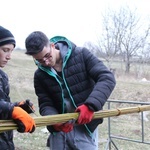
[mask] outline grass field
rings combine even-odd
[[[14,51],[12,54],[12,59],[4,69],[9,76],[10,84],[10,95],[12,101],[18,101],[29,98],[33,102],[36,109],[36,114],[32,114],[33,117],[39,116],[37,98],[34,92],[33,85],[33,77],[36,66],[33,61],[32,57],[24,55],[24,52]],[[117,75],[116,80],[117,80],[117,84],[110,98],[112,99],[129,101],[150,102],[150,82],[143,82],[139,79],[131,78],[124,76]],[[141,139],[141,128],[140,124],[141,122],[139,114],[132,114],[128,115],[125,115],[117,117],[111,117],[111,133],[114,135],[132,138],[137,140]],[[35,132],[31,134],[27,133],[21,134],[14,130],[14,141],[16,146],[16,150],[47,150],[46,144],[49,133],[42,131],[46,127],[42,127],[38,128],[37,127]],[[119,150],[149,150],[150,145],[146,144],[132,142],[128,142],[121,140],[112,140],[117,146]],[[108,134],[108,120],[106,117],[103,124],[99,125],[99,144],[100,150],[104,150],[106,146],[107,142]],[[150,121],[145,122],[144,121],[145,140],[150,143]],[[129,107],[132,105],[126,104],[114,104],[112,108]],[[148,113],[147,118],[150,120],[150,116]],[[107,109],[107,103],[104,107],[104,109]],[[113,146],[111,150],[115,149]]]

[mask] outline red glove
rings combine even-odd
[[[56,124],[53,126],[56,131],[62,131],[66,133],[72,131],[73,129],[73,124],[71,123],[65,123],[61,124]]]
[[[78,107],[77,108],[75,111],[76,112],[80,112],[78,119],[77,118],[77,123],[80,124],[85,124],[89,123],[92,119],[94,114],[94,112],[87,107],[87,106],[83,104],[84,105],[82,105]]]
[[[30,132],[30,133],[34,132],[35,128],[35,123],[33,118],[25,111],[21,108],[19,107],[14,107],[12,113],[12,119],[14,119],[14,121],[18,126],[18,127],[17,131],[22,133],[25,132]]]

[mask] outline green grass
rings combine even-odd
[[[12,58],[8,65],[4,69],[9,76],[10,84],[10,94],[12,102],[18,101],[29,98],[33,102],[36,109],[36,114],[32,114],[33,117],[39,116],[38,107],[38,103],[37,98],[34,91],[33,84],[33,78],[34,72],[37,68],[33,61],[32,57],[25,55],[24,52],[14,51],[12,54]],[[150,102],[150,89],[149,91],[150,83],[148,82],[141,82],[140,80],[133,77],[122,76],[117,72],[116,74],[117,84],[113,92],[110,97],[112,99],[120,100],[133,101]],[[141,139],[141,133],[140,118],[139,114],[131,114],[129,115],[125,115],[111,118],[111,134],[115,135],[127,137],[135,139]],[[14,131],[14,141],[16,146],[16,150],[47,150],[46,144],[49,133],[41,132],[46,127],[39,127],[41,128],[36,128],[35,132],[31,134],[29,133],[19,133],[16,131]],[[119,150],[149,150],[150,145],[120,140],[112,139],[117,146]],[[108,133],[108,120],[106,117],[103,124],[99,125],[99,145],[101,150],[105,149],[107,143]],[[145,140],[150,141],[150,121],[144,122]],[[112,108],[129,107],[132,105],[124,104],[112,104]],[[104,109],[107,109],[107,102],[104,107]],[[116,150],[115,149],[112,145],[112,150]],[[150,115],[148,115],[149,121],[150,119]]]

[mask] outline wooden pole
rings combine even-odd
[[[79,113],[68,113],[64,114],[59,114],[55,115],[45,116],[34,117],[35,123],[37,128],[38,127],[50,125],[53,125],[59,123],[64,123],[71,120],[77,120]],[[94,113],[94,115],[93,119],[104,118],[123,115],[127,114],[136,113],[137,113],[145,111],[150,111],[150,105],[144,105],[135,107],[120,108],[118,109],[102,110]],[[15,130],[17,129],[17,125],[15,124],[13,120],[0,120],[0,132],[2,132],[10,130]]]

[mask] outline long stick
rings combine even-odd
[[[72,120],[77,120],[77,119],[79,115],[78,113],[65,113],[67,114],[62,114],[46,116],[34,117],[35,123],[37,128],[38,127],[50,125],[53,125],[59,123],[63,123]],[[93,119],[104,118],[116,116],[128,114],[135,113],[137,113],[145,111],[149,111],[150,109],[150,105],[142,105],[144,106],[131,107],[116,109],[105,110],[99,111],[94,113],[94,115]],[[0,120],[0,132],[3,132],[9,130],[15,130],[17,129],[17,125],[12,121],[14,120]]]

